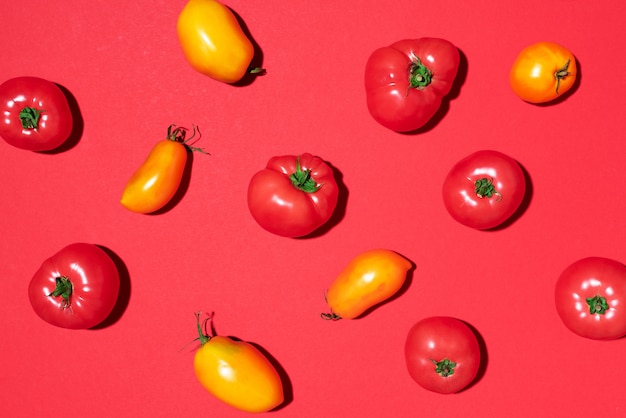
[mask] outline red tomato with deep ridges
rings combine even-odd
[[[288,155],[274,157],[270,159],[265,168],[256,173],[249,183],[247,199],[250,212],[254,219],[266,230],[278,235],[288,237],[302,237],[310,234],[329,221],[337,205],[339,191],[332,167],[321,159],[308,153],[297,156]]]

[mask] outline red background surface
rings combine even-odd
[[[197,383],[192,369],[195,310],[214,311],[216,332],[254,342],[271,354],[285,371],[289,402],[274,417],[460,417],[564,417],[598,415],[605,417],[626,416],[624,340],[601,342],[579,338],[562,326],[553,304],[553,287],[560,272],[573,261],[592,254],[626,261],[624,250],[626,208],[624,162],[626,38],[623,33],[623,1],[529,0],[522,2],[441,0],[437,2],[395,1],[228,1],[228,5],[242,18],[259,47],[266,74],[243,88],[222,84],[193,71],[183,58],[177,40],[174,22],[185,1],[35,1],[6,3],[2,12],[0,79],[30,74],[52,80],[68,89],[79,108],[83,126],[73,146],[56,154],[36,154],[1,143],[0,224],[4,298],[1,304],[0,411],[4,417],[200,417],[237,417],[246,415],[216,401]],[[464,60],[451,100],[428,130],[412,137],[381,128],[367,113],[363,85],[363,66],[372,50],[402,38],[443,37],[458,45]],[[247,212],[246,191],[249,179],[272,155],[312,152],[330,162],[342,174],[343,202],[329,230],[319,237],[295,240],[275,236],[261,229]],[[104,328],[74,332],[47,325],[33,313],[27,297],[28,282],[43,260],[76,240],[95,243],[115,252],[124,283],[119,307]],[[490,232],[472,230],[453,221],[444,209],[440,190],[445,174],[457,160],[479,149],[498,149],[519,161],[531,180],[531,193],[522,215],[506,228]],[[447,314],[467,321],[479,332],[485,348],[484,366],[478,381],[465,392],[446,396],[427,392],[411,380],[404,366],[403,345],[407,330],[420,318]],[[156,217],[129,213],[118,202],[126,181],[171,123],[200,126],[203,134],[200,144],[211,156],[196,155],[184,196],[173,209]],[[358,321],[321,321],[324,290],[352,256],[376,246],[396,250],[416,264],[407,291]],[[542,40],[556,41],[570,49],[579,61],[580,83],[568,99],[552,106],[532,106],[515,97],[508,86],[509,66],[523,46]]]

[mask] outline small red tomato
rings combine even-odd
[[[410,328],[405,344],[405,356],[407,368],[410,375],[419,385],[430,391],[445,394],[455,393],[465,388],[476,378],[481,361],[480,348],[476,334],[463,322],[455,318],[447,317],[430,317],[421,320]]]
[[[28,290],[30,302],[37,315],[50,324],[60,327],[72,329],[86,329],[94,327],[106,319],[113,309],[117,301],[120,285],[119,273],[115,264],[105,251],[95,245],[86,243],[74,243],[62,249],[44,262],[32,278]]]
[[[555,289],[555,301],[558,314],[566,327],[576,334],[587,338],[601,340],[608,340],[620,338],[626,335],[626,268],[623,264],[611,259],[600,257],[589,257],[577,261],[566,268],[558,278]]]
[[[496,227],[511,217],[520,206],[526,193],[526,184],[524,172],[515,160],[501,152],[489,150],[484,150],[473,153],[455,164],[446,177],[443,186],[443,199],[446,209],[455,220],[466,226],[482,230]]]
[[[400,290],[406,279],[407,273],[412,266],[410,261],[393,251],[384,249],[376,249],[364,252],[353,258],[332,283],[326,293],[326,301],[332,313],[323,313],[321,318],[334,320],[343,319],[355,319],[374,306],[388,299]]]
[[[272,233],[287,237],[300,237],[308,235],[326,223],[330,218],[336,207],[338,199],[338,188],[332,168],[320,158],[307,153],[297,156],[279,156],[271,158],[265,168],[256,173],[249,183],[247,199],[250,213],[260,226]]]
[[[246,412],[257,413],[266,412],[276,408],[284,402],[284,395],[282,381],[278,372],[264,354],[253,345],[247,342],[232,339],[228,337],[216,335],[209,335],[203,330],[199,320],[200,314],[197,314],[199,339],[201,345],[194,356],[194,371],[197,379],[206,390],[221,401],[235,408]]]
[[[56,149],[68,139],[73,129],[73,118],[67,98],[63,92],[55,83],[41,78],[24,76],[10,79],[0,85],[0,108],[2,112],[2,118],[0,122],[0,136],[8,143],[18,148],[35,151],[48,151]]]

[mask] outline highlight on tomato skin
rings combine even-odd
[[[576,58],[568,49],[557,43],[544,41],[535,43],[522,49],[512,65],[509,76],[510,84],[513,91],[518,97],[527,102],[535,104],[547,103],[564,96],[575,85],[578,70]]]
[[[321,317],[328,320],[351,319],[358,318],[368,310],[392,297],[401,289],[405,282],[409,271],[413,266],[412,262],[394,251],[386,249],[372,249],[359,254],[350,261],[330,285],[325,295],[326,303],[330,309],[330,313],[322,313]]]

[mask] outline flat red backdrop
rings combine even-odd
[[[214,311],[216,332],[254,342],[274,358],[284,373],[289,402],[274,417],[560,417],[585,416],[622,417],[626,414],[624,340],[600,342],[579,338],[563,326],[554,308],[553,291],[557,277],[569,263],[586,256],[603,256],[626,262],[626,208],[624,164],[626,37],[623,32],[624,2],[617,0],[437,1],[229,1],[259,47],[258,55],[267,74],[242,87],[221,84],[194,71],[183,58],[176,36],[176,18],[186,1],[35,1],[5,3],[0,24],[0,80],[31,74],[60,83],[72,97],[81,122],[73,142],[61,153],[41,154],[20,150],[1,142],[2,180],[0,184],[0,277],[4,278],[0,346],[0,415],[15,417],[234,417],[247,416],[213,399],[196,381],[192,366],[196,333],[194,311]],[[370,117],[365,104],[362,69],[371,51],[401,38],[441,37],[452,41],[462,52],[462,67],[450,100],[427,130],[417,135],[399,135],[380,126]],[[246,192],[249,179],[271,156],[309,152],[326,159],[342,174],[342,202],[330,230],[313,238],[293,240],[272,235],[258,226],[247,211]],[[81,240],[108,248],[122,273],[123,289],[116,314],[98,330],[74,331],[52,327],[34,315],[27,297],[28,282],[43,260],[66,245]],[[531,192],[523,213],[505,228],[489,232],[472,230],[457,223],[446,213],[441,196],[442,181],[454,162],[479,149],[496,149],[518,160],[529,176]],[[427,392],[411,380],[404,365],[403,344],[410,325],[430,315],[450,315],[467,321],[481,335],[485,362],[476,383],[463,393],[447,396]],[[195,154],[184,195],[170,211],[150,216],[127,212],[118,202],[127,180],[170,124],[201,127],[200,143],[211,155]],[[323,321],[324,290],[352,257],[376,246],[396,250],[416,264],[405,293],[359,320],[332,322]],[[581,82],[567,99],[549,107],[522,103],[509,89],[508,68],[522,47],[541,40],[560,42],[578,57]]]

